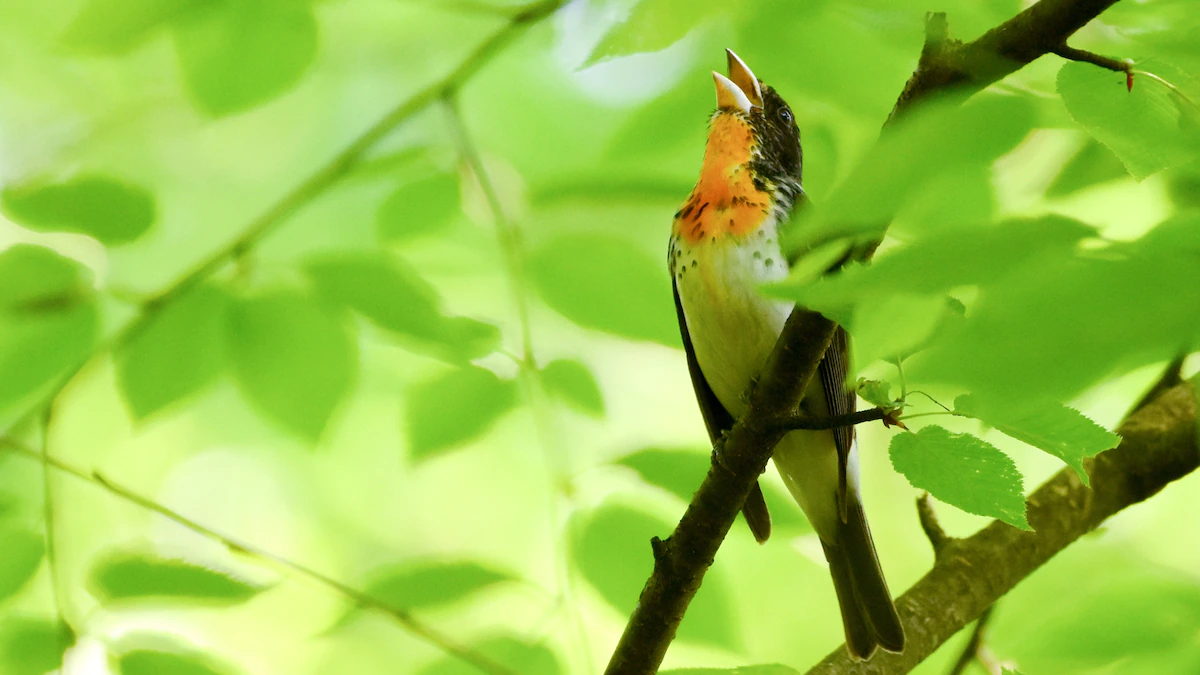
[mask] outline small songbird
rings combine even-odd
[[[791,311],[793,304],[761,296],[758,285],[787,277],[790,262],[782,249],[780,235],[795,208],[807,200],[801,182],[803,164],[799,130],[791,109],[772,88],[762,83],[732,51],[727,51],[729,77],[714,72],[718,108],[710,119],[707,144],[697,184],[674,217],[668,257],[679,323],[691,377],[710,437],[715,443],[746,409],[748,391],[759,375]],[[857,446],[853,426],[827,431],[794,431],[787,433],[773,450],[773,460],[786,485],[812,524],[822,544],[841,609],[848,651],[857,658],[868,659],[878,647],[897,653],[904,647],[904,633],[881,570],[865,517],[859,490]],[[818,418],[854,412],[856,398],[845,384],[848,373],[848,336],[840,327],[801,403],[801,411]],[[757,482],[742,510],[755,537],[762,543],[770,534],[770,518]]]

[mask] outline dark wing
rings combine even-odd
[[[711,442],[715,445],[733,425],[735,420],[720,402],[706,380],[699,366],[690,337],[678,291],[673,278],[672,281],[673,292],[679,326],[690,375],[697,399]],[[771,526],[769,513],[760,486],[756,481],[743,506],[742,511],[755,538],[760,544],[769,538]]]
[[[823,392],[825,396],[830,417],[853,413],[856,408],[856,394],[845,385],[849,370],[848,336],[844,328],[838,326],[819,367],[819,375]],[[854,439],[854,426],[846,426],[833,429],[834,437],[839,459],[839,506],[843,523],[847,517],[846,485],[848,456]]]

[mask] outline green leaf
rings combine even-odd
[[[156,218],[155,198],[145,189],[105,175],[84,175],[60,183],[38,182],[5,188],[0,198],[5,213],[15,221],[30,229],[41,232],[70,232],[86,234],[109,246],[129,243],[137,239],[148,231]]]
[[[1061,459],[1076,471],[1085,486],[1090,482],[1083,465],[1083,459],[1115,447],[1120,443],[1120,436],[1105,429],[1073,408],[1051,402],[1022,402],[1018,404],[972,395],[962,395],[955,400],[955,412],[981,421],[1012,437],[1045,451]]]
[[[189,291],[174,301],[162,306],[145,328],[119,349],[116,355],[117,376],[123,394],[136,418],[143,419],[201,390],[216,380],[224,368],[223,335],[229,298],[223,290],[210,285],[203,285]]]
[[[164,675],[168,673],[172,675],[229,675],[237,671],[207,655],[185,648],[177,650],[137,649],[122,653],[117,660],[119,673],[123,675]]]
[[[152,32],[174,16],[201,4],[202,0],[88,0],[68,28],[63,39],[67,45],[86,52],[113,55],[123,54],[142,44]]]
[[[0,550],[4,551],[0,558],[0,602],[7,600],[18,593],[39,569],[44,553],[44,541],[41,534],[9,525],[0,532]]]
[[[940,500],[970,513],[997,518],[1021,529],[1030,529],[1026,520],[1022,476],[1010,458],[992,445],[970,434],[954,434],[939,426],[930,425],[915,433],[899,433],[891,440],[890,455],[894,468],[906,477],[913,486],[927,491]]]
[[[510,380],[503,380],[490,371],[479,367],[468,366],[416,385],[407,396],[406,414],[412,459],[423,460],[473,440],[489,429],[498,419],[515,406],[518,398],[516,383]]]
[[[91,290],[85,282],[83,269],[79,263],[42,246],[27,244],[17,244],[0,253],[0,312],[11,312],[18,315],[75,304]]]
[[[866,299],[857,306],[850,321],[845,324],[853,339],[851,343],[852,361],[858,369],[864,367],[879,359],[893,360],[908,356],[921,347],[934,332],[947,310],[945,298],[935,295],[896,294],[888,296]]]
[[[745,666],[727,669],[719,668],[709,668],[675,669],[667,671],[662,671],[662,675],[799,675],[799,672],[789,667],[777,664],[761,665]]]
[[[186,84],[200,108],[216,117],[244,111],[270,100],[294,87],[315,58],[318,44],[318,26],[310,3],[294,0],[209,0],[203,6],[179,16],[173,25],[177,51]]]
[[[461,211],[461,191],[458,176],[451,174],[437,174],[401,186],[382,203],[377,212],[376,220],[380,240],[392,243],[402,242],[443,231]]]
[[[1074,155],[1047,189],[1046,196],[1051,197],[1060,197],[1070,195],[1087,187],[1127,177],[1128,173],[1118,157],[1104,145],[1089,137],[1087,143]]]
[[[302,295],[291,291],[276,291],[256,297],[238,299],[231,304],[227,326],[227,350],[237,383],[244,394],[263,414],[283,427],[314,442],[318,439],[337,405],[350,390],[354,379],[357,359],[356,345],[340,319]]]
[[[1059,69],[1057,88],[1071,116],[1098,140],[1113,151],[1138,181],[1160,170],[1185,163],[1200,154],[1200,110],[1194,102],[1200,94],[1200,84],[1189,75],[1164,62],[1157,61],[1152,64],[1153,75],[1138,72],[1132,92],[1126,90],[1125,76],[1081,62],[1067,62]]]
[[[664,539],[671,531],[671,526],[658,518],[626,506],[609,503],[589,513],[581,513],[573,524],[571,553],[577,567],[587,581],[611,607],[624,617],[635,607],[640,592],[653,567],[653,559],[649,541],[654,535]],[[732,650],[741,649],[741,638],[735,622],[734,606],[720,568],[710,569],[679,627],[678,638]]]
[[[598,385],[587,366],[576,360],[560,359],[551,362],[542,369],[541,374],[546,387],[550,393],[583,412],[598,417],[603,417],[605,410],[604,400]]]
[[[373,574],[364,591],[369,596],[399,610],[423,610],[460,602],[481,591],[501,583],[515,580],[514,575],[474,561],[452,561],[437,560],[405,563],[389,567]]]
[[[494,637],[472,646],[473,651],[521,675],[559,675],[563,672],[558,659],[552,651],[543,644],[530,644],[514,637],[505,636]],[[419,675],[478,675],[480,669],[458,658],[446,657],[419,671]]]
[[[0,313],[0,411],[13,405],[52,381],[70,368],[75,367],[89,354],[94,344],[99,322],[94,302],[64,308],[56,306],[21,312],[17,315]]]
[[[697,25],[715,17],[728,9],[728,5],[717,0],[638,0],[628,17],[613,26],[599,42],[585,62],[583,67],[612,58],[636,53],[662,50],[680,40]]]
[[[103,603],[150,598],[183,598],[225,604],[243,602],[262,591],[263,587],[211,569],[180,560],[173,560],[132,553],[122,553],[106,557],[95,565],[89,579],[89,589]]]
[[[1003,668],[1003,675],[1022,675],[1022,673],[1015,669],[1007,668]]]
[[[305,263],[304,269],[322,300],[355,310],[381,328],[398,335],[409,347],[455,361],[464,361],[491,353],[499,345],[500,331],[493,325],[463,317],[448,317],[443,314],[436,290],[402,259],[379,252],[349,252],[323,255]]]
[[[61,668],[64,652],[76,641],[73,632],[65,623],[34,618],[10,616],[0,622],[0,671],[8,675],[41,675]]]
[[[528,259],[528,270],[533,284],[548,305],[580,326],[596,329],[635,339],[648,340],[675,347],[681,345],[668,275],[664,264],[653,260],[626,240],[599,234],[560,235],[535,250]]]
[[[881,408],[890,408],[896,406],[896,401],[890,397],[890,392],[891,384],[885,381],[871,380],[860,378],[857,384],[857,395],[874,406]]]

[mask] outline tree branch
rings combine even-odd
[[[930,571],[896,602],[908,639],[903,654],[879,653],[868,662],[854,662],[842,646],[823,660],[808,675],[889,675],[908,672],[1009,590],[1061,550],[1126,507],[1149,498],[1171,482],[1185,476],[1200,465],[1200,451],[1197,446],[1197,395],[1190,383],[1182,383],[1160,394],[1153,402],[1136,411],[1119,429],[1123,439],[1118,447],[1100,454],[1087,463],[1092,488],[1083,485],[1072,469],[1061,470],[1028,498],[1027,518],[1034,531],[1021,531],[997,520],[974,535],[948,544]]]
[[[657,671],[686,609],[756,479],[763,473],[773,448],[783,434],[770,421],[791,416],[831,340],[836,324],[798,306],[792,313],[750,399],[747,411],[726,436],[720,463],[715,461],[673,534],[655,548],[655,566],[606,669],[606,675],[651,675]],[[1117,0],[1042,0],[969,44],[951,40],[945,14],[927,15],[926,42],[916,71],[906,85],[884,127],[921,100],[949,88],[970,95],[1064,44],[1070,36]],[[920,653],[913,665],[928,655],[918,646],[923,636],[919,628],[906,625],[910,640],[902,659]],[[945,607],[931,606],[931,618],[945,614]],[[959,627],[977,616],[990,602],[974,610]],[[953,581],[952,577],[937,580],[945,588]],[[887,660],[876,656],[872,664]],[[909,609],[914,617],[922,614]]]
[[[797,413],[793,413],[772,422],[772,429],[785,432],[795,430],[827,430],[881,420],[893,420],[890,411],[877,407],[844,414],[820,418]]]

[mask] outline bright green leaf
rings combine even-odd
[[[1060,197],[1070,195],[1087,187],[1127,177],[1128,173],[1118,157],[1104,145],[1090,137],[1085,144],[1070,160],[1047,189],[1046,196],[1051,197]]]
[[[173,23],[177,51],[185,80],[199,107],[216,117],[243,111],[270,100],[294,87],[316,56],[318,41],[318,24],[309,3],[296,0],[209,0],[203,6],[179,16]]]
[[[890,455],[894,468],[906,477],[913,486],[927,491],[940,500],[970,513],[996,518],[1022,529],[1030,529],[1026,519],[1022,476],[1010,458],[992,445],[970,434],[953,434],[942,427],[930,425],[915,433],[899,433],[891,440]]]
[[[56,308],[75,303],[87,293],[83,269],[76,261],[65,257],[45,247],[27,244],[18,244],[0,252],[0,312],[8,311],[18,315]]]
[[[498,419],[515,406],[518,396],[516,383],[510,380],[503,380],[490,371],[479,367],[468,366],[448,373],[417,385],[410,390],[407,399],[406,414],[412,459],[423,460],[477,438],[492,426]]]
[[[99,323],[95,305],[91,302],[66,308],[52,307],[45,311],[23,311],[16,315],[0,313],[0,410],[5,409],[48,384],[70,368],[77,366],[90,352],[94,344]]]
[[[92,569],[88,587],[97,598],[106,603],[125,600],[151,598],[184,598],[225,604],[245,601],[262,591],[262,587],[211,569],[180,560],[173,560],[135,554],[125,553],[104,558]]]
[[[627,241],[611,236],[595,234],[560,235],[534,251],[528,260],[528,271],[535,286],[548,305],[579,325],[636,339],[653,341],[670,346],[680,346],[678,326],[665,264],[655,261]]]
[[[609,29],[585,62],[585,66],[616,57],[643,52],[656,51],[666,48],[681,39],[696,26],[728,10],[728,5],[718,0],[637,0],[629,16]]]
[[[88,52],[117,55],[125,53],[144,42],[151,33],[174,16],[200,4],[205,0],[88,0],[68,28],[63,39],[69,46]]]
[[[434,560],[393,566],[373,574],[364,591],[369,596],[399,610],[421,610],[460,602],[481,591],[501,583],[515,580],[514,575],[474,561],[448,561]]]
[[[799,672],[789,667],[777,664],[745,666],[727,669],[717,668],[675,669],[661,672],[664,675],[799,675]]]
[[[0,671],[8,675],[41,675],[61,668],[64,653],[75,641],[75,635],[65,623],[26,617],[8,616],[0,624]]]
[[[498,636],[472,646],[473,651],[521,675],[559,675],[563,672],[558,659],[552,651],[543,644],[531,644],[514,637],[506,636]],[[419,675],[478,675],[479,669],[456,657],[446,657],[419,671]]]
[[[10,526],[0,531],[0,551],[4,551],[0,558],[0,602],[10,598],[22,589],[38,570],[44,554],[44,540],[42,534]]]
[[[153,649],[136,649],[121,654],[118,659],[118,668],[121,675],[210,675],[229,675],[237,671],[207,655],[187,649],[164,651]]]
[[[870,298],[857,305],[847,328],[853,338],[851,342],[852,361],[858,369],[864,367],[879,359],[893,360],[908,356],[920,347],[934,332],[946,311],[946,303],[944,298],[934,295],[897,294],[879,298]]]
[[[889,408],[895,406],[896,401],[890,397],[890,392],[891,384],[885,381],[871,380],[860,378],[857,385],[857,395],[869,403],[880,408]]]
[[[390,195],[380,206],[376,216],[379,238],[386,242],[402,242],[444,230],[461,211],[461,193],[458,176],[450,174],[437,174],[426,178],[403,185]]]
[[[1153,74],[1137,73],[1132,91],[1127,91],[1125,74],[1106,70],[1087,63],[1068,61],[1059,69],[1057,88],[1072,117],[1118,156],[1136,179],[1141,180],[1162,169],[1185,163],[1200,154],[1200,110],[1194,102],[1200,97],[1200,84],[1189,75],[1161,61],[1145,65]]]
[[[336,407],[349,391],[354,379],[357,359],[356,344],[339,318],[304,296],[290,291],[277,291],[255,297],[239,299],[232,303],[227,324],[226,347],[237,383],[244,394],[265,416],[311,441],[317,440]]]
[[[142,419],[201,390],[216,379],[224,368],[223,335],[229,298],[225,292],[213,286],[204,285],[192,290],[170,303],[162,306],[145,328],[119,349],[116,355],[117,376],[123,393],[135,417]]]
[[[1075,470],[1085,485],[1090,483],[1083,465],[1083,459],[1117,446],[1122,438],[1116,434],[1108,431],[1075,409],[1052,402],[1036,403],[1022,402],[1015,404],[973,395],[962,395],[955,400],[955,412],[975,418],[1012,437],[1041,449],[1061,459]]]
[[[560,359],[551,362],[542,369],[541,374],[547,390],[553,395],[567,402],[581,411],[601,418],[605,411],[603,396],[590,370],[581,362],[565,359]]]
[[[626,506],[609,503],[592,512],[580,514],[572,529],[572,558],[583,576],[608,604],[623,616],[627,616],[635,606],[640,592],[653,567],[653,559],[649,541],[654,535],[664,539],[671,533],[671,526],[658,518]],[[683,639],[733,650],[740,649],[741,643],[727,586],[718,569],[709,570],[679,627],[678,636]]]
[[[92,236],[106,245],[118,245],[132,242],[147,232],[155,220],[155,198],[143,188],[103,175],[84,175],[60,183],[40,182],[5,188],[1,196],[4,212],[15,221],[30,229],[42,232],[74,232]]]

